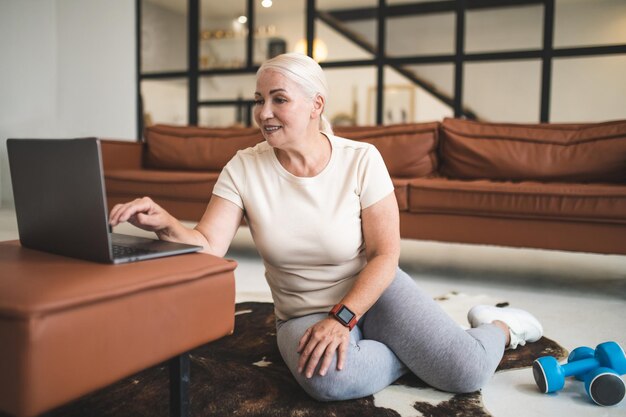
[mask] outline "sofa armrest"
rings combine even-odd
[[[142,165],[144,144],[139,142],[133,142],[117,140],[101,139],[100,141],[102,154],[103,166],[104,171],[107,171],[121,169],[142,169]]]

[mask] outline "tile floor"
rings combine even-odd
[[[512,305],[530,310],[542,321],[546,335],[570,350],[581,345],[594,346],[604,341],[614,340],[626,348],[626,256],[589,254],[415,241],[402,241],[401,266],[428,292],[434,296],[454,291],[473,296],[487,295],[492,298],[506,300]],[[525,369],[496,374],[483,391],[485,407],[495,416],[538,416],[561,415],[572,417],[581,416],[626,416],[626,399],[616,406],[607,408],[595,406],[588,400],[580,382],[568,381],[564,390],[556,395],[542,395],[536,390],[531,370]],[[246,228],[237,234],[227,256],[240,262],[236,274],[238,299],[269,299],[269,290],[263,278],[263,267]],[[5,240],[18,238],[14,210],[0,207],[0,239]],[[120,225],[115,231],[132,234],[150,235],[126,225]]]

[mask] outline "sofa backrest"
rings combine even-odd
[[[336,136],[372,143],[379,150],[392,177],[401,178],[424,177],[439,174],[450,178],[467,179],[483,179],[519,181],[526,180],[576,182],[626,182],[626,120],[600,123],[556,124],[528,124],[492,123],[446,118],[443,122],[421,123],[381,126],[335,127]],[[146,128],[145,134],[147,145],[144,162],[146,167],[158,169],[220,171],[238,150],[253,146],[264,140],[259,128],[205,128],[190,126],[157,125]]]
[[[147,168],[181,170],[188,170],[221,171],[228,161],[235,155],[238,150],[253,146],[264,140],[259,128],[206,128],[189,126],[154,125],[146,128],[144,133],[147,146],[144,163]]]
[[[431,123],[421,123],[378,126],[338,127],[334,128],[335,135],[349,139],[371,143],[379,150],[389,172],[392,177],[408,178],[423,177],[432,175],[438,170],[437,149],[439,137],[439,122]]]
[[[440,150],[442,174],[448,177],[463,179],[525,180],[577,182],[626,182],[626,120],[598,123],[570,124],[512,124],[479,122],[459,119],[445,118],[441,126],[441,141]]]
[[[179,170],[201,170],[220,171],[238,150],[248,148],[264,140],[259,128],[206,128],[190,126],[154,125],[146,128],[145,135],[147,148],[144,163],[147,168]],[[391,176],[411,178],[432,175],[437,171],[438,122],[383,126],[339,127],[335,129],[335,135],[351,139],[372,143],[381,153]]]

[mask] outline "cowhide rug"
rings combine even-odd
[[[275,321],[272,303],[246,302],[237,304],[236,326],[234,334],[195,349],[191,353],[191,416],[253,416],[344,417],[452,416],[491,416],[483,406],[480,391],[469,394],[454,395],[432,389],[414,376],[405,376],[381,392],[366,398],[341,402],[321,403],[310,398],[297,384],[281,359],[275,340]],[[50,416],[86,417],[117,416],[148,417],[169,416],[169,385],[167,364],[162,364],[146,370],[51,412]],[[543,355],[551,355],[561,359],[568,353],[556,343],[544,337],[539,342],[506,352],[498,370],[531,366],[533,359]]]

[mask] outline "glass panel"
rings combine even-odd
[[[383,125],[403,123],[411,123],[415,121],[416,117],[416,89],[415,84],[393,69],[389,67],[385,67],[384,78],[384,100]],[[368,92],[368,103],[376,104],[376,86],[371,86]]]
[[[221,68],[239,68],[245,66],[246,52],[247,21],[245,0],[229,0],[226,4],[212,0],[201,0],[200,7],[201,16],[200,27],[200,38],[199,65],[200,69]]]
[[[385,73],[385,90],[383,120],[383,124],[411,123],[416,122],[439,120],[453,115],[453,109],[434,96],[430,92],[416,84],[404,75],[392,68],[386,66]],[[414,66],[422,73],[418,75],[416,71],[412,71],[413,77],[419,78],[427,84],[432,84],[420,75],[430,71],[434,73],[434,69],[427,69]],[[441,67],[444,73],[448,73],[450,79],[446,82],[452,83],[453,65],[441,65],[427,67]],[[375,87],[371,93],[371,100],[375,100]],[[411,71],[408,67],[403,69]]]
[[[423,3],[428,2],[428,3],[432,2],[441,1],[448,1],[446,0],[387,0],[386,3],[388,6],[393,5],[405,4],[410,3]]]
[[[537,60],[526,60],[522,61],[516,61],[480,63],[466,63],[464,70],[464,107],[476,113],[478,118],[490,121],[513,122],[539,122],[540,111],[541,62]]]
[[[337,28],[332,27],[323,22],[316,20],[315,28],[316,38],[316,42],[320,42],[326,50],[326,58],[322,60],[331,61],[350,60],[373,59],[377,43],[376,38],[377,28],[375,20],[368,20],[354,21],[341,24],[341,27]],[[359,44],[353,41],[354,38],[360,39],[363,44]]]
[[[357,18],[351,10],[376,9],[378,3],[377,0],[354,0],[342,3],[335,0],[319,0],[315,3],[319,13],[319,17],[315,22],[315,30],[316,38],[328,50],[326,60],[330,61],[349,60],[372,59],[377,47],[377,22],[375,18],[364,16]],[[355,42],[356,38],[361,43]]]
[[[622,0],[556,0],[555,9],[554,47],[587,46],[613,44],[626,44],[626,1]]]
[[[427,65],[415,65],[402,67],[405,69],[412,72],[414,76],[430,87],[426,89],[416,85],[416,99],[415,120],[416,122],[440,120],[444,117],[452,117],[455,110],[433,94],[433,90],[443,95],[452,100],[454,93],[454,65],[450,64],[431,64]]]
[[[141,15],[141,72],[172,71],[186,70],[188,66],[187,27],[187,0],[142,0]]]
[[[233,106],[204,106],[199,109],[199,125],[207,127],[239,127],[245,125],[245,119],[246,111],[243,107]]]
[[[412,16],[387,19],[387,32],[386,45],[387,53],[392,56],[428,55],[439,54],[450,54],[454,53],[455,47],[455,24],[456,18],[454,13],[445,13],[443,14],[430,14],[423,16]]]
[[[141,93],[143,101],[144,118],[146,126],[159,123],[174,124],[188,124],[188,85],[186,79],[175,79],[173,80],[145,80],[141,82]]]
[[[238,99],[253,100],[256,83],[256,79],[255,75],[218,75],[220,76],[200,77],[199,90],[200,101],[211,100],[234,100]]]
[[[497,9],[466,11],[466,25],[465,52],[480,52],[523,49],[541,49],[543,45],[543,6],[531,6],[527,7],[512,7]]]
[[[423,65],[411,65],[403,66],[404,69],[412,72],[415,76],[425,83],[430,84],[432,88],[448,96],[452,99],[454,92],[454,64],[425,64]]]
[[[576,58],[562,58],[553,60],[552,87],[550,109],[550,121],[559,122],[571,122],[604,121],[614,119],[626,119],[626,84],[623,79],[626,72],[626,56],[611,56]]]
[[[378,0],[316,0],[315,3],[318,10],[344,10],[366,8],[377,7],[378,3]]]
[[[328,81],[330,94],[326,104],[325,114],[333,125],[358,125],[375,124],[375,108],[368,103],[368,92],[371,87],[376,85],[376,69],[372,67],[353,67],[355,68],[333,69],[324,69]]]
[[[416,118],[415,122],[424,122],[441,121],[446,117],[454,117],[454,109],[427,91],[419,87],[417,89]]]
[[[304,0],[274,1],[271,7],[264,7],[257,5],[255,9],[256,14],[255,21],[254,64],[260,64],[269,58],[284,52],[291,52],[296,50],[296,45],[306,37],[305,18],[306,5]]]

